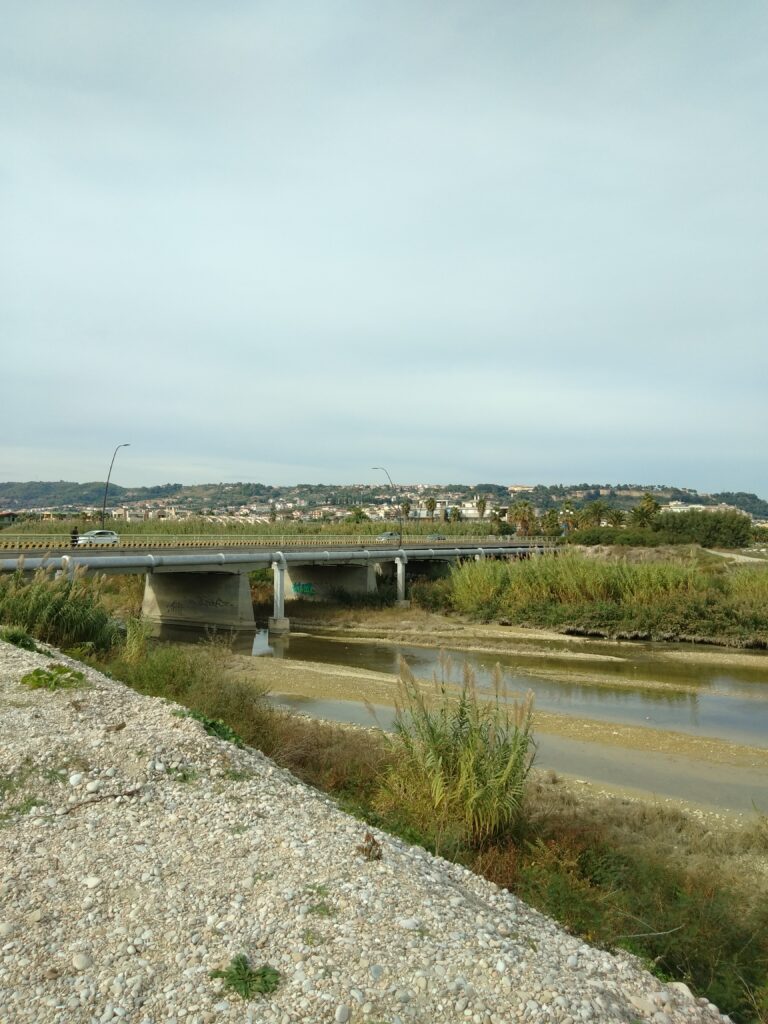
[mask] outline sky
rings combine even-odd
[[[112,480],[126,487],[170,482],[381,483],[383,465],[396,483],[666,483],[705,491],[746,490],[768,497],[766,386],[768,382],[768,8],[762,0],[529,0],[387,0],[297,0],[293,2],[157,0],[0,0],[0,380],[0,480],[102,480],[120,442]]]

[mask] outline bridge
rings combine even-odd
[[[247,545],[238,550],[199,550],[193,554],[179,548],[139,552],[129,548],[111,548],[109,552],[89,553],[49,551],[39,557],[15,550],[12,556],[0,559],[0,571],[32,573],[39,569],[72,575],[79,570],[107,574],[142,574],[146,575],[142,614],[159,631],[162,626],[207,626],[249,631],[255,628],[248,573],[254,569],[272,568],[274,588],[273,614],[269,620],[269,630],[276,634],[289,632],[290,624],[285,604],[292,599],[328,600],[340,589],[353,594],[376,593],[379,579],[395,581],[398,604],[406,605],[406,566],[420,574],[439,575],[450,563],[469,559],[526,557],[554,547],[552,540],[534,537],[523,541],[483,543],[444,543],[423,547],[416,542],[394,547],[374,543],[367,547],[355,545],[321,548],[303,543],[288,551]]]

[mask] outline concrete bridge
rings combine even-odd
[[[255,628],[248,573],[257,568],[272,568],[274,585],[274,604],[268,627],[273,634],[289,632],[290,625],[285,606],[291,599],[330,600],[339,589],[354,594],[375,594],[380,578],[394,580],[399,604],[406,604],[406,573],[408,565],[420,574],[439,575],[452,562],[470,559],[524,557],[545,551],[545,541],[485,545],[469,544],[452,547],[356,548],[275,550],[209,551],[195,554],[143,553],[112,551],[108,554],[66,554],[30,558],[24,555],[0,560],[0,572],[33,572],[41,568],[58,573],[74,574],[78,569],[105,574],[146,574],[142,613],[159,631],[162,626],[207,626],[249,631]]]

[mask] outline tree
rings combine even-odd
[[[548,509],[541,519],[541,526],[543,534],[550,537],[559,536],[561,531],[560,517],[556,509]]]
[[[358,523],[369,521],[369,518],[360,506],[351,506],[349,510],[349,514],[347,517],[347,522]]]
[[[605,516],[609,524],[613,527],[620,527],[624,525],[626,518],[626,514],[622,509],[615,507],[610,507]]]
[[[436,508],[436,500],[432,495],[426,499],[425,504],[426,509],[429,516],[430,520],[434,521],[434,517]]]
[[[584,506],[580,515],[580,524],[586,526],[601,526],[603,518],[607,515],[608,507],[603,501],[596,500]]]
[[[536,516],[535,511],[530,502],[526,500],[515,502],[511,507],[508,516],[509,521],[516,526],[517,532],[523,535],[528,535],[536,521]]]
[[[641,500],[640,504],[630,511],[630,523],[635,526],[646,527],[651,525],[658,514],[660,507],[659,503],[655,499],[652,494],[646,492]]]
[[[412,502],[406,498],[401,501],[401,513],[404,518],[409,518],[412,507]]]
[[[483,520],[487,506],[486,499],[481,497],[476,500],[476,506],[480,520]]]
[[[461,510],[458,506],[452,506],[450,510],[449,518],[451,522],[456,523],[460,521],[462,517]]]

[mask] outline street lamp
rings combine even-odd
[[[108,488],[112,470],[117,452],[120,448],[130,446],[130,443],[122,443],[117,446],[114,451],[110,465],[105,487],[103,504],[101,518],[101,524],[103,530],[105,521],[105,514]]]
[[[403,528],[402,505],[398,503],[399,517],[399,535],[398,548],[402,548]],[[371,467],[374,470],[378,470],[384,472],[388,479],[394,495],[396,496],[396,489],[388,470],[382,466]]]

